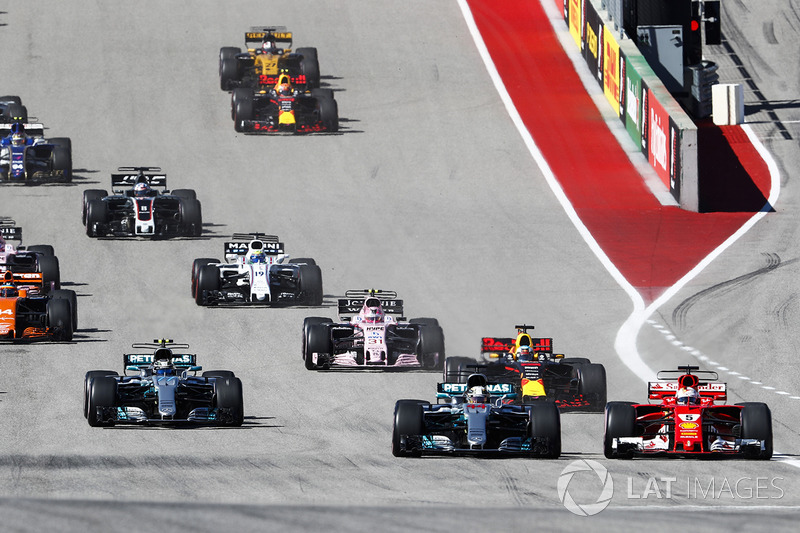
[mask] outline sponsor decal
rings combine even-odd
[[[648,122],[649,136],[648,142],[649,152],[648,159],[651,165],[656,171],[664,184],[669,186],[669,175],[667,171],[668,147],[667,141],[668,137],[669,118],[662,106],[656,99],[651,90],[648,99],[649,106],[648,113],[649,118]]]
[[[619,46],[611,32],[605,31],[602,33],[603,45],[603,82],[604,93],[607,99],[619,117],[620,111],[620,66]]]
[[[582,39],[581,30],[583,18],[583,0],[569,0],[569,30],[578,48],[582,48]]]

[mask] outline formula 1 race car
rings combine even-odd
[[[72,165],[71,142],[69,138],[44,139],[44,126],[40,124],[29,124],[21,122],[16,122],[9,124],[0,124],[0,182],[27,184],[33,184],[49,181],[71,182],[72,178]]]
[[[14,273],[6,270],[0,279],[0,340],[21,341],[47,340],[56,341],[71,341],[77,322],[77,301],[74,291],[66,290],[52,290],[46,295],[41,292],[42,273]]]
[[[604,453],[607,458],[629,458],[635,455],[674,455],[688,457],[739,456],[746,458],[768,460],[773,454],[773,435],[770,409],[763,403],[749,402],[732,405],[716,404],[727,400],[727,383],[717,382],[718,374],[712,371],[701,371],[695,366],[682,366],[675,370],[665,370],[658,373],[658,381],[648,383],[648,404],[638,404],[631,402],[608,402],[605,411]]]
[[[173,352],[188,348],[189,344],[178,344],[170,340],[163,339],[148,343],[138,343],[131,345],[134,349],[154,350],[150,353],[135,352],[123,355],[125,373],[121,377],[117,372],[108,370],[94,370],[86,373],[84,383],[84,415],[91,427],[112,426],[116,424],[152,424],[175,425],[181,423],[229,426],[241,426],[244,418],[242,387],[241,381],[230,371],[221,370],[203,372],[201,377],[195,374],[203,368],[196,365],[196,354]],[[130,370],[136,375],[127,375]]]
[[[28,115],[27,108],[23,105],[20,96],[0,96],[0,123],[9,124],[17,122],[26,123],[28,120]]]
[[[250,88],[239,88],[233,90],[231,98],[231,109],[235,130],[239,132],[259,133],[289,132],[293,133],[332,132],[338,131],[338,106],[331,89],[318,89],[304,90],[292,85],[287,74],[282,73],[274,87],[257,90]]]
[[[106,190],[87,189],[83,192],[82,218],[88,237],[102,237],[106,236],[121,237],[131,236],[140,237],[171,237],[176,236],[197,237],[202,234],[202,207],[193,189],[178,189],[171,191],[166,190],[167,185],[166,176],[159,167],[118,167],[119,172],[111,175],[112,190],[114,194],[110,196]],[[160,193],[156,187],[165,189]]]
[[[483,361],[478,361],[465,357],[450,357],[445,361],[444,380],[461,383],[473,372],[483,372],[491,382],[511,382],[517,385],[517,400],[523,403],[547,401],[555,403],[560,409],[602,412],[605,406],[607,395],[606,373],[603,364],[592,363],[586,358],[566,358],[561,354],[553,354],[553,338],[534,338],[527,332],[534,327],[525,324],[516,326],[518,333],[516,338],[486,337],[482,339],[481,351]]]
[[[439,383],[436,405],[422,400],[399,400],[395,405],[392,441],[393,456],[414,456],[440,454],[465,454],[507,456],[519,455],[531,457],[558,458],[561,452],[560,414],[554,404],[545,402],[521,405],[510,404],[506,402],[515,395],[516,385],[512,383],[490,383],[483,374],[473,374],[463,383]],[[448,403],[438,403],[442,399]]]
[[[31,273],[40,272],[42,277],[41,290],[45,294],[52,290],[60,289],[60,268],[58,260],[51,245],[42,245],[22,246],[22,228],[15,225],[15,221],[6,217],[0,217],[0,273],[8,271],[15,273]],[[18,241],[16,248],[10,241]]]
[[[398,299],[395,291],[373,290],[347,290],[345,299],[338,299],[339,324],[326,317],[308,317],[304,320],[302,354],[307,369],[356,368],[388,369],[409,368],[440,369],[445,358],[444,334],[436,318],[416,318],[403,323],[403,301]]]
[[[288,255],[284,253],[284,245],[277,236],[260,233],[234,233],[231,241],[225,243],[225,263],[213,258],[201,258],[194,260],[192,268],[192,295],[198,305],[202,306],[222,304],[302,304],[317,306],[323,302],[322,271],[312,258],[298,258],[288,261]]]
[[[270,87],[277,83],[280,72],[285,72],[290,76],[292,84],[304,88],[318,88],[320,84],[320,72],[316,48],[299,48],[292,54],[292,33],[282,26],[252,27],[245,35],[245,43],[248,49],[243,53],[239,47],[221,47],[219,55],[219,72],[221,89],[227,91],[235,88],[246,87],[257,89],[261,87]],[[287,45],[283,49],[278,45]]]

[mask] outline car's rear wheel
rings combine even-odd
[[[419,336],[418,355],[420,362],[425,369],[442,369],[445,361],[445,342],[442,328],[437,325],[423,325],[419,327]]]
[[[443,382],[448,383],[466,383],[469,372],[465,369],[466,365],[473,365],[478,364],[476,360],[466,357],[446,357],[444,361]]]
[[[598,412],[602,412],[606,404],[607,398],[607,387],[605,367],[601,364],[586,364],[580,366],[578,374],[579,386],[579,392],[586,400],[590,402],[590,410]]]
[[[176,189],[171,192],[172,195],[183,199],[187,199],[196,200],[197,198],[196,191],[193,189]]]
[[[322,276],[320,267],[316,265],[300,265],[298,273],[298,281],[299,289],[305,296],[305,302],[311,306],[318,306],[322,304],[323,298],[323,293]]]
[[[94,427],[111,426],[114,422],[106,422],[99,419],[97,415],[97,407],[116,407],[117,385],[117,381],[114,377],[106,376],[98,376],[91,379],[89,386],[89,394],[87,420],[90,426]]]
[[[53,255],[37,255],[37,270],[42,274],[43,292],[48,293],[51,289],[60,289],[60,270],[59,261],[57,257]]]
[[[221,49],[220,56],[221,56],[219,66],[220,86],[222,90],[226,91],[230,90],[233,82],[239,80],[241,76],[239,69],[238,60],[234,57],[222,57],[223,54]]]
[[[333,132],[337,132],[339,128],[338,105],[335,99],[331,97],[321,96],[317,98],[319,106],[320,119],[326,131]]]
[[[182,225],[184,228],[184,235],[194,237],[198,237],[202,235],[202,214],[201,203],[195,199],[182,199],[180,202],[180,213]]]
[[[20,103],[11,103],[6,109],[6,115],[12,122],[15,121],[26,123],[28,120],[28,112],[26,107]]]
[[[605,408],[604,454],[606,458],[629,458],[633,455],[630,453],[615,453],[613,449],[613,441],[615,438],[636,437],[636,412],[633,404],[626,402],[609,402]]]
[[[316,265],[316,261],[312,258],[292,258],[289,262],[293,264],[297,264]]]
[[[303,58],[300,64],[301,72],[305,75],[308,88],[316,88],[320,86],[321,77],[318,58],[317,49],[313,47],[305,47],[296,49],[296,53],[303,56]]]
[[[27,251],[38,254],[46,256],[54,256],[55,254],[54,249],[52,245],[33,245],[28,247],[27,246]]]

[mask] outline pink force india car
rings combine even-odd
[[[609,402],[605,409],[604,455],[608,458],[630,458],[635,455],[673,455],[689,457],[738,456],[746,458],[767,460],[771,458],[773,451],[771,412],[766,404],[753,402],[726,405],[727,385],[719,381],[715,371],[699,371],[697,366],[682,366],[677,369],[658,372],[658,381],[648,383],[648,397],[651,403],[641,404],[630,402]]]
[[[389,369],[414,368],[441,369],[445,358],[444,334],[436,318],[414,318],[407,322],[403,316],[403,303],[394,291],[374,290],[347,290],[345,298],[338,300],[339,323],[324,317],[309,317],[304,320],[302,354],[307,369],[356,368]]]

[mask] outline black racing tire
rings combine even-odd
[[[117,400],[117,381],[114,377],[108,376],[99,376],[92,378],[89,384],[89,391],[87,420],[90,426],[94,427],[111,426],[113,422],[109,423],[101,421],[97,419],[97,407],[112,407],[116,406]]]
[[[439,326],[439,321],[435,318],[413,318],[409,320],[409,324],[418,324],[428,326]]]
[[[50,291],[50,297],[54,299],[64,299],[69,302],[71,311],[73,332],[78,330],[78,309],[77,296],[75,291],[67,289],[59,289]]]
[[[222,425],[233,427],[238,427],[242,425],[244,420],[244,412],[242,386],[241,380],[236,377],[228,378],[216,379],[214,384],[215,402],[217,408],[231,409],[232,415],[232,419],[223,423]]]
[[[72,181],[72,163],[71,152],[64,147],[56,145],[51,153],[51,166],[53,171],[62,171],[62,177],[61,181],[68,183]]]
[[[558,409],[555,403],[547,402],[538,402],[530,405],[530,437],[547,438],[547,450],[542,454],[537,454],[537,456],[555,459],[559,457],[561,453],[561,437],[560,414]]]
[[[333,323],[332,319],[325,317],[306,317],[303,322],[302,345],[302,357],[304,361],[306,357],[306,348],[309,328],[313,325]]]
[[[330,333],[330,326],[326,323],[318,323],[316,324],[310,324],[307,330],[304,344],[305,346],[304,360],[306,369],[311,370],[320,369],[321,367],[313,362],[312,353],[323,353],[332,354],[333,350],[333,346]]]
[[[204,291],[210,291],[219,290],[221,285],[220,278],[220,271],[217,266],[211,264],[201,267],[198,273],[195,295],[195,300],[196,304],[201,306],[204,305]]]
[[[182,199],[179,204],[180,210],[181,223],[184,229],[184,235],[191,237],[200,237],[202,234],[202,210],[200,201],[193,199]]]
[[[305,75],[308,88],[316,88],[320,86],[321,77],[317,51],[317,49],[313,47],[296,48],[296,54],[303,56],[300,65],[301,72]]]
[[[442,328],[437,325],[419,326],[418,358],[423,368],[440,370],[444,368],[445,356],[445,343],[444,334]]]
[[[6,95],[4,96],[0,96],[0,103],[7,104],[15,104],[22,105],[22,101],[20,96],[14,95]]]
[[[47,328],[54,330],[55,340],[64,341],[71,341],[73,337],[72,310],[69,301],[65,299],[49,299],[46,304],[46,312]]]
[[[338,105],[335,99],[331,97],[321,96],[316,99],[318,100],[320,120],[325,128],[326,131],[333,132],[337,132],[339,128]]]
[[[591,402],[589,409],[596,412],[603,412],[607,401],[607,387],[606,372],[603,364],[586,364],[580,366],[578,375],[579,393],[581,394]]]
[[[89,396],[90,384],[92,380],[97,377],[104,376],[118,376],[118,373],[116,371],[108,370],[95,370],[86,372],[84,382],[84,418],[88,418],[89,406]]]
[[[404,450],[401,443],[401,435],[424,435],[424,428],[423,405],[429,405],[429,403],[423,400],[401,399],[396,402],[394,412],[392,442],[392,454],[396,457],[404,457],[416,455],[414,453]]]
[[[87,206],[86,225],[86,232],[88,237],[98,237],[104,235],[104,227],[108,219],[108,205],[102,200],[90,200]]]
[[[299,290],[305,294],[305,301],[307,305],[314,306],[318,306],[322,304],[323,298],[323,287],[321,270],[319,266],[315,265],[310,265],[304,264],[299,267],[298,276],[298,282]]]
[[[590,359],[586,358],[578,357],[571,357],[569,358],[565,358],[561,359],[561,363],[564,364],[580,365],[587,364],[591,363]]]
[[[227,57],[225,58],[221,58],[219,62],[219,66],[220,88],[224,91],[229,91],[232,87],[232,82],[238,81],[241,77],[238,60],[234,57]],[[220,54],[222,56],[222,50]]]
[[[34,245],[27,247],[27,251],[31,252],[45,256],[55,256],[54,247],[51,245]]]
[[[237,47],[221,47],[219,54],[219,60],[221,61],[228,58],[234,57],[240,53],[241,53],[241,48]]]
[[[170,193],[174,196],[184,199],[189,199],[196,200],[197,198],[196,191],[193,189],[175,189]]]
[[[47,142],[56,146],[64,147],[68,150],[71,155],[72,151],[72,143],[70,138],[64,137],[55,137],[47,140]]]
[[[606,458],[623,458],[627,459],[633,456],[631,453],[624,454],[614,453],[612,446],[614,438],[629,437],[636,437],[636,413],[634,405],[628,402],[610,402],[606,404],[605,411],[604,454]]]
[[[254,94],[252,89],[243,88],[241,89],[235,89],[232,97],[233,115],[235,131],[240,132],[244,131],[244,126],[243,121],[248,120],[252,120],[254,116]]]
[[[197,278],[199,274],[200,269],[205,266],[211,264],[219,264],[221,260],[214,258],[198,258],[193,261],[191,277],[191,294],[194,299],[196,294]]]
[[[294,264],[298,264],[315,265],[317,264],[315,260],[311,258],[292,258],[289,262],[289,263]]]
[[[20,103],[13,103],[8,105],[6,109],[6,115],[10,122],[17,122],[28,123],[28,112],[26,107]]]
[[[448,383],[465,383],[468,376],[468,373],[464,371],[464,365],[477,364],[477,361],[468,357],[447,357],[444,359],[443,382]]]
[[[60,270],[59,261],[56,256],[46,255],[37,255],[37,271],[42,274],[43,290],[44,293],[48,293],[52,289],[61,289],[60,276]]]
[[[83,192],[82,218],[82,222],[84,226],[86,225],[88,205],[91,201],[96,200],[101,200],[109,195],[106,190],[92,189],[88,189]]]
[[[764,450],[760,450],[756,453],[746,453],[745,457],[750,459],[767,460],[771,459],[773,452],[773,437],[771,411],[766,404],[758,402],[748,402],[736,404],[742,406],[741,413],[741,439],[756,439],[765,441]]]
[[[202,377],[211,378],[215,378],[228,379],[236,377],[233,371],[223,370],[214,370],[212,371],[205,371],[202,373]]]

